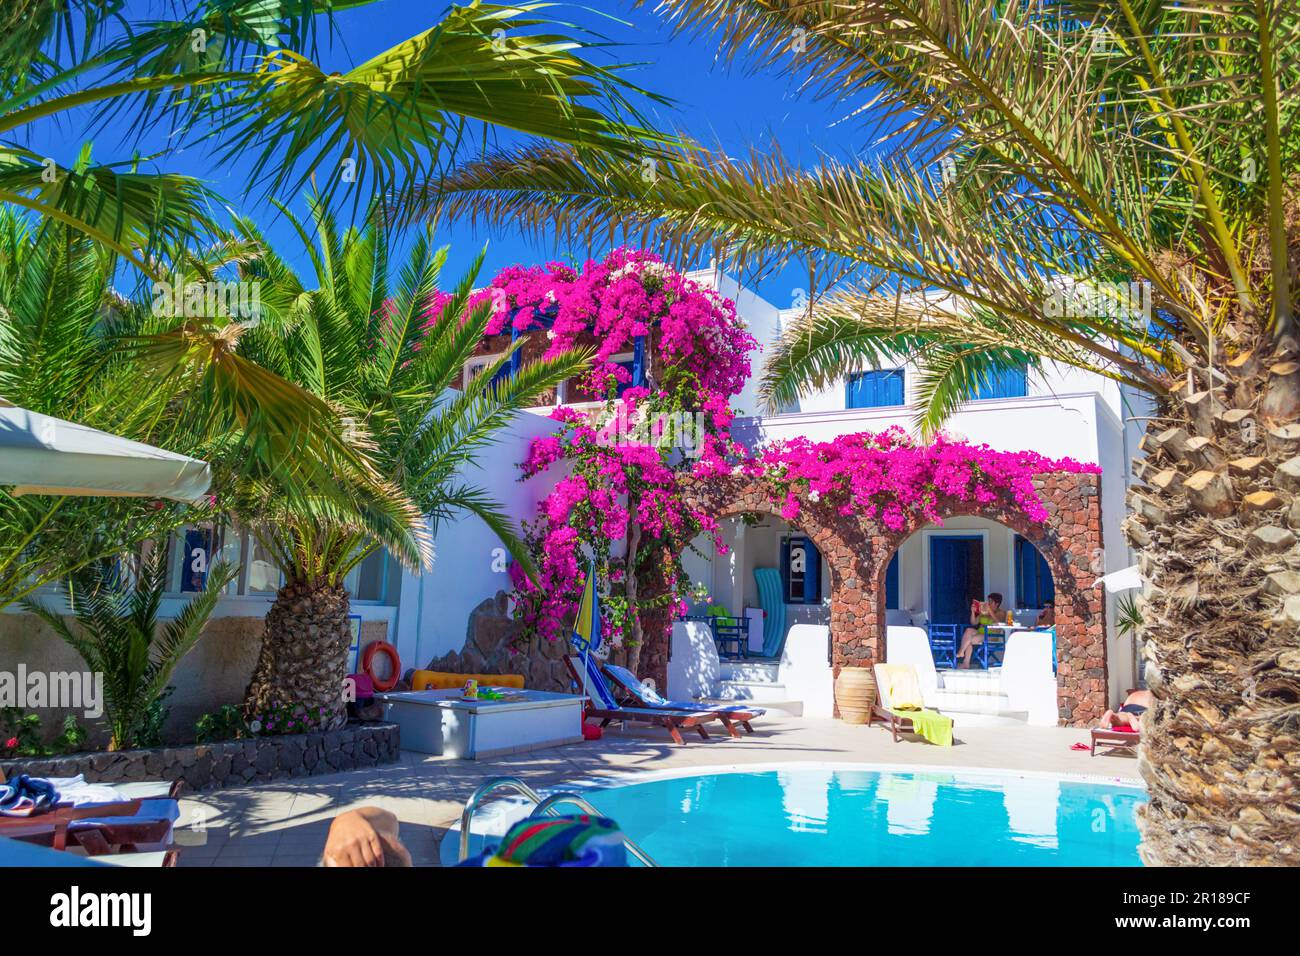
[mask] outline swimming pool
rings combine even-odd
[[[641,781],[582,789],[582,794],[663,866],[1139,866],[1135,810],[1147,797],[1139,786],[1025,773],[844,768],[793,766],[787,768],[657,776]],[[498,833],[525,812],[517,803],[510,811],[498,812],[483,832]]]

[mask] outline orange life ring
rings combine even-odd
[[[395,647],[384,641],[380,640],[372,642],[364,649],[361,662],[362,672],[371,678],[376,691],[385,692],[394,688],[401,677],[400,657]],[[377,653],[381,653],[388,659],[390,667],[390,677],[383,679],[379,678],[375,673],[372,667],[372,661]]]

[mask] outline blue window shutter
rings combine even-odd
[[[818,604],[821,600],[820,572],[821,566],[820,553],[810,540],[806,536],[803,540],[807,563],[807,568],[804,579],[804,604]]]
[[[898,406],[904,404],[904,373],[902,369],[868,371],[851,376],[846,383],[846,408],[866,408]]]
[[[790,550],[791,540],[787,538],[781,542],[780,565],[780,569],[782,581],[783,599],[789,604],[790,590]]]
[[[1049,600],[1054,600],[1055,594],[1054,582],[1049,565],[1046,560],[1031,542],[1017,534],[1014,547],[1017,602],[1020,607],[1040,608]]]
[[[784,602],[788,604],[821,604],[821,585],[820,578],[821,560],[820,553],[808,537],[795,535],[784,539],[781,544],[780,563]],[[801,582],[794,580],[791,568],[791,553],[794,548],[803,548],[805,559],[805,570]]]
[[[1049,566],[1045,558],[1035,548],[1035,555],[1037,559],[1040,585],[1038,606],[1041,607],[1048,599],[1054,602],[1055,596],[1054,580]]]
[[[899,605],[899,555],[896,551],[887,566],[885,587],[886,593],[886,600],[885,605],[886,609],[898,609]]]
[[[522,349],[517,349],[511,356],[508,362],[495,373],[490,381],[490,385],[494,386],[516,375],[520,370],[522,363]],[[514,313],[511,313],[511,340],[512,346],[518,339],[520,334],[513,324]]]
[[[512,378],[517,375],[522,365],[523,348],[519,348],[512,354],[509,365],[509,374]],[[520,332],[512,325],[511,338],[512,346],[516,343],[520,336]]]
[[[645,385],[645,336],[635,336],[634,343],[634,353],[632,373],[632,387],[639,387]]]
[[[1022,366],[1017,368],[1003,370],[992,374],[989,379],[981,383],[974,398],[978,400],[1017,397],[1025,397],[1027,393],[1027,367]]]

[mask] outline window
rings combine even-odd
[[[899,608],[899,555],[896,551],[886,569],[886,601],[885,606],[887,610],[895,610]]]
[[[1041,608],[1050,600],[1054,600],[1054,583],[1049,566],[1035,546],[1030,541],[1017,534],[1014,543],[1014,553],[1016,588],[1016,604],[1018,608]]]
[[[473,357],[467,360],[463,369],[462,387],[468,386],[470,382],[484,372],[487,367],[501,358],[500,353],[491,355]]]
[[[608,362],[626,369],[629,374],[629,381],[617,383],[617,395],[622,396],[627,389],[637,384],[644,384],[643,373],[638,367],[638,354],[633,353],[620,353],[609,357]],[[565,381],[563,388],[561,402],[575,404],[580,403],[605,401],[605,393],[595,394],[580,384],[581,377]]]
[[[821,589],[820,582],[821,560],[819,552],[806,536],[790,536],[783,540],[781,554],[781,567],[785,604],[821,604]]]
[[[992,372],[989,377],[981,383],[974,397],[975,400],[1021,397],[1027,396],[1027,366]]]
[[[902,369],[868,371],[850,376],[846,384],[846,408],[866,408],[900,406],[904,404],[904,373]]]
[[[368,556],[346,576],[344,584],[353,601],[383,603],[391,586],[394,599],[398,596],[396,590],[401,574],[400,567],[385,549],[379,549]]]
[[[249,545],[249,559],[246,569],[247,581],[245,593],[250,594],[275,593],[282,585],[282,575],[271,553],[255,539],[251,539]]]

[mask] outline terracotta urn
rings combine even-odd
[[[863,724],[867,722],[876,694],[876,686],[873,670],[869,667],[843,667],[835,683],[835,696],[840,719],[849,724]]]

